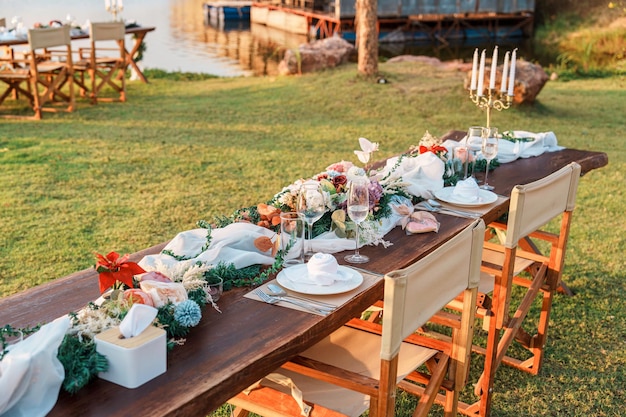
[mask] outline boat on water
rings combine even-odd
[[[252,4],[252,1],[237,0],[218,0],[204,3],[203,7],[205,15],[205,19],[211,22],[221,22],[237,20],[242,21],[250,21],[250,12]]]

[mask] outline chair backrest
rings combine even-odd
[[[66,25],[58,28],[34,29],[30,29],[28,32],[28,36],[29,44],[32,50],[61,46],[70,46],[71,42],[70,27]]]
[[[515,186],[511,195],[505,247],[512,248],[516,246],[518,241],[547,223],[554,218],[566,211],[574,211],[577,188],[581,170],[580,164],[573,162],[566,166],[546,177],[529,184]]]
[[[419,261],[404,269],[391,272],[385,276],[383,327],[382,336],[381,359],[390,361],[398,353],[403,340],[426,322],[438,311],[466,289],[477,287],[480,280],[480,268],[485,226],[483,220],[476,220],[457,235]]]
[[[123,40],[125,36],[125,26],[123,22],[92,22],[90,28],[90,39],[93,41],[119,40]]]

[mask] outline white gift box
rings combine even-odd
[[[107,357],[109,368],[107,372],[99,373],[99,377],[127,388],[136,388],[166,371],[167,364],[166,355],[166,332],[162,329],[154,326],[150,326],[137,336],[128,338],[120,338],[121,334],[118,327],[109,329],[95,336],[96,348],[97,352]]]

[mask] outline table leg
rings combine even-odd
[[[138,32],[134,35],[136,35],[135,42],[130,52],[126,51],[127,66],[131,66],[134,69],[141,81],[148,83],[147,79],[143,73],[139,68],[133,57],[139,49],[142,42],[145,37],[147,32]]]

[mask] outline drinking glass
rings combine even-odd
[[[367,179],[359,179],[350,181],[347,202],[347,211],[350,218],[356,225],[356,232],[355,236],[356,246],[355,253],[344,257],[345,260],[350,263],[365,263],[369,261],[368,257],[359,253],[359,229],[360,223],[366,219],[369,212],[369,191],[368,187],[369,183]]]
[[[305,253],[305,259],[309,259],[313,255],[312,242],[313,236],[312,227],[314,223],[322,217],[326,210],[324,194],[318,182],[312,180],[304,183],[302,186],[298,196],[297,211],[305,220],[308,226],[308,235],[307,239],[308,243]]]
[[[471,173],[467,173],[466,178],[469,174],[469,176],[475,178],[475,172],[476,158],[479,151],[481,151],[482,145],[482,133],[483,127],[477,126],[473,126],[468,129],[466,141],[466,144],[470,151],[471,159],[472,163],[471,168]],[[476,180],[477,184],[480,181]]]
[[[286,267],[303,263],[304,225],[305,222],[300,214],[296,212],[285,212],[280,214],[281,223],[280,238],[280,249],[285,252],[284,257],[283,266]]]
[[[489,185],[487,180],[489,169],[490,163],[497,155],[498,147],[497,128],[490,127],[488,128],[483,128],[482,133],[482,153],[487,162],[485,175],[484,184],[479,187],[482,189],[488,190],[492,190],[495,188]]]

